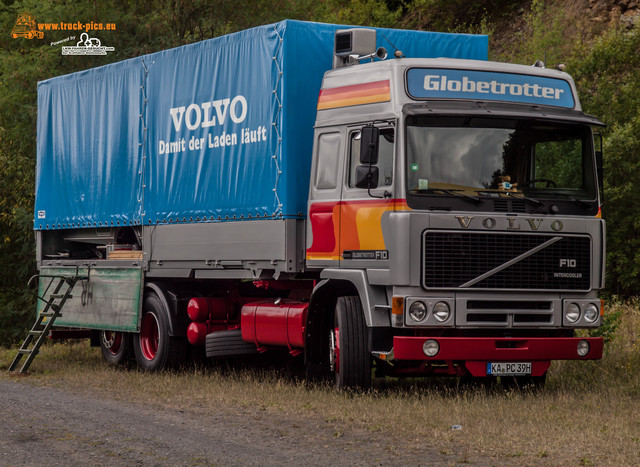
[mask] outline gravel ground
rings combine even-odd
[[[372,433],[362,430],[345,429],[339,432],[320,418],[296,419],[262,412],[253,408],[223,407],[213,416],[157,407],[152,404],[143,404],[92,396],[85,393],[74,393],[55,388],[34,386],[17,379],[0,381],[0,409],[3,421],[0,425],[0,464],[13,466],[28,465],[252,465],[419,465],[453,465],[463,457],[459,454],[444,455],[439,452],[391,441],[384,433]]]

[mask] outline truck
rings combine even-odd
[[[337,388],[368,388],[375,377],[455,376],[472,380],[541,385],[552,361],[601,359],[604,341],[588,333],[602,324],[603,305],[597,294],[604,285],[605,225],[601,215],[602,144],[594,131],[602,122],[583,112],[573,79],[559,68],[489,62],[487,36],[355,27],[288,20],[43,81],[38,84],[37,161],[35,223],[40,321],[62,327],[89,330],[108,364],[120,364],[134,357],[141,370],[155,371],[180,363],[192,353],[218,359],[287,352],[302,363],[308,377],[334,381]]]

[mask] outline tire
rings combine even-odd
[[[154,293],[145,294],[143,305],[140,332],[133,337],[133,346],[137,364],[144,371],[157,371],[180,364],[184,361],[186,350],[186,342],[184,338],[173,337],[169,335],[169,329],[168,314],[158,296]]]
[[[337,299],[334,316],[334,322],[329,333],[329,357],[330,367],[335,377],[335,385],[338,390],[349,389],[368,389],[371,385],[371,358],[368,347],[367,329],[360,300],[358,296],[344,296]]]
[[[242,340],[242,335],[240,329],[233,330],[219,331],[207,335],[206,340],[206,356],[209,358],[223,358],[249,355],[253,355],[258,353],[256,345]]]
[[[126,362],[131,352],[131,338],[130,334],[122,332],[104,330],[99,332],[99,341],[104,360],[110,365],[119,365]]]

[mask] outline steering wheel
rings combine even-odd
[[[550,179],[542,178],[538,178],[526,181],[521,184],[523,186],[530,186],[535,183],[541,182],[546,183],[546,188],[552,187],[553,188],[557,187],[557,186],[556,182]]]

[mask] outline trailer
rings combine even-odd
[[[308,376],[334,379],[337,387],[369,387],[374,369],[377,375],[449,375],[542,383],[552,359],[601,359],[602,338],[574,337],[575,329],[600,326],[603,306],[597,296],[604,283],[604,221],[600,218],[601,154],[591,130],[601,122],[583,113],[572,78],[561,70],[487,62],[487,37],[321,24],[289,20],[44,81],[38,84],[38,153],[35,214],[40,301],[39,312],[53,307],[56,326],[94,330],[107,362],[118,365],[133,355],[141,368],[154,371],[183,361],[189,348],[200,349],[212,360],[282,350],[303,358]],[[69,286],[74,288],[60,308],[55,302]],[[63,284],[55,293],[51,281]]]

